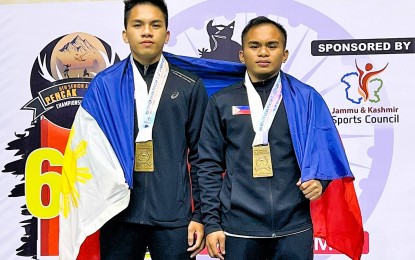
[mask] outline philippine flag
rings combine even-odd
[[[70,134],[64,157],[62,173],[62,184],[59,244],[60,259],[76,259],[81,245],[86,237],[100,229],[103,224],[128,206],[130,192],[124,176],[123,170],[113,148],[95,119],[81,106],[76,115]]]
[[[250,107],[248,106],[232,106],[232,115],[249,115],[251,114],[250,109]]]

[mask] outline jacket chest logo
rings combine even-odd
[[[173,92],[171,96],[172,101],[173,100],[175,99],[179,96],[179,92]]]

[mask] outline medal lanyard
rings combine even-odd
[[[281,91],[282,87],[280,73],[279,74],[264,107],[262,106],[262,102],[260,97],[250,80],[248,73],[246,71],[245,76],[245,85],[247,89],[248,100],[249,102],[253,127],[256,134],[252,146],[261,145],[268,145],[268,133],[277,111],[282,99]]]
[[[138,134],[136,138],[136,142],[143,142],[147,141],[152,140],[152,130],[154,123],[156,113],[167,78],[169,70],[169,67],[167,62],[163,55],[161,57],[156,69],[151,85],[150,89],[147,93],[147,85],[137,68],[131,54],[130,59],[133,70],[134,83],[135,91],[135,95],[137,115],[138,126],[139,130]]]

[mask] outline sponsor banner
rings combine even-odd
[[[330,40],[312,41],[311,52],[313,56],[320,56],[343,55],[363,55],[386,54],[400,54],[415,53],[415,38],[399,38],[395,39],[365,39],[343,40]]]

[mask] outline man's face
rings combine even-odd
[[[241,62],[245,64],[247,69],[248,74],[253,82],[263,81],[277,75],[281,67],[282,63],[285,63],[288,57],[288,52],[285,48],[284,43],[285,45],[284,37],[278,28],[271,24],[265,23],[254,27],[249,30],[244,37],[243,47],[239,54]]]
[[[150,4],[138,4],[131,9],[128,17],[126,29],[123,32],[123,38],[125,42],[129,44],[134,59],[144,65],[148,65],[157,62],[160,58],[164,45],[168,42],[170,34],[167,30],[166,26],[166,22],[162,12],[158,7]]]

